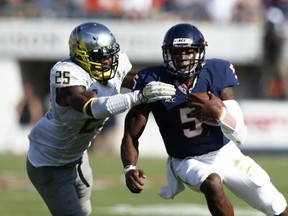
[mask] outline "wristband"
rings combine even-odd
[[[124,172],[125,176],[130,170],[136,170],[136,166],[132,165],[129,165],[124,168]]]

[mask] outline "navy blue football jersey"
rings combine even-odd
[[[161,81],[175,85],[177,90],[175,96],[168,100],[164,100],[152,103],[152,111],[166,148],[168,155],[175,158],[183,158],[191,156],[201,155],[219,149],[229,142],[229,141],[223,134],[219,126],[210,126],[197,120],[198,119],[189,116],[191,109],[187,107],[187,103],[186,98],[188,93],[181,87],[165,69],[163,65],[144,68],[138,72],[136,79],[136,84],[134,89],[142,90],[150,81]],[[231,63],[227,61],[219,59],[210,59],[205,61],[205,65],[198,75],[197,80],[193,88],[190,89],[189,92],[206,92],[210,91],[217,96],[220,97],[221,92],[224,88],[237,85],[239,84],[235,71]]]

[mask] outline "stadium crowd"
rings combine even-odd
[[[288,13],[288,0],[144,0],[57,0],[0,0],[0,17],[23,18],[96,18],[139,19],[173,19],[177,18],[198,21],[205,21],[218,23],[241,22],[260,22],[264,20],[266,10],[272,6],[280,8],[287,19]]]

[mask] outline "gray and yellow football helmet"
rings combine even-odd
[[[119,59],[118,53],[120,49],[120,47],[111,31],[104,25],[102,24],[91,22],[87,22],[89,23],[84,23],[78,26],[71,32],[69,40],[70,58],[77,64],[89,73],[92,78],[94,78],[104,84],[107,84],[107,81],[115,76],[118,67]]]

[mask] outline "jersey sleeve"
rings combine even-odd
[[[135,84],[133,90],[142,90],[146,85],[148,83],[151,81],[153,81],[150,77],[148,71],[145,69],[140,70],[136,75],[135,78]]]
[[[226,66],[223,68],[225,68],[224,71],[224,75],[226,78],[224,83],[224,87],[233,86],[238,85],[239,83],[238,77],[237,75],[233,64],[229,62],[226,62]]]
[[[119,53],[119,68],[120,66],[119,70],[123,78],[127,75],[128,72],[132,69],[132,65],[126,53],[122,50]]]
[[[116,76],[112,79],[114,83],[116,86],[117,91],[119,94],[122,84],[122,83],[124,79],[130,70],[131,70],[132,66],[132,65],[128,57],[124,51],[122,50],[120,50],[119,55],[119,63]]]
[[[170,80],[168,80],[167,75],[169,73],[167,73],[162,65],[158,66],[151,66],[144,68],[139,71],[135,77],[135,81],[134,90],[142,90],[149,82],[154,81],[159,81],[167,83],[170,83]]]
[[[212,90],[221,92],[224,88],[238,85],[239,81],[237,76],[233,65],[228,61],[220,59],[214,59],[209,61],[207,67],[207,71],[202,71],[206,74],[201,74],[202,72],[199,74],[205,77],[210,84],[211,86],[210,87]]]
[[[77,67],[63,63],[58,63],[51,69],[50,76],[50,83],[56,87],[54,88],[61,88],[73,86],[86,86],[85,78],[86,76],[85,71]]]

